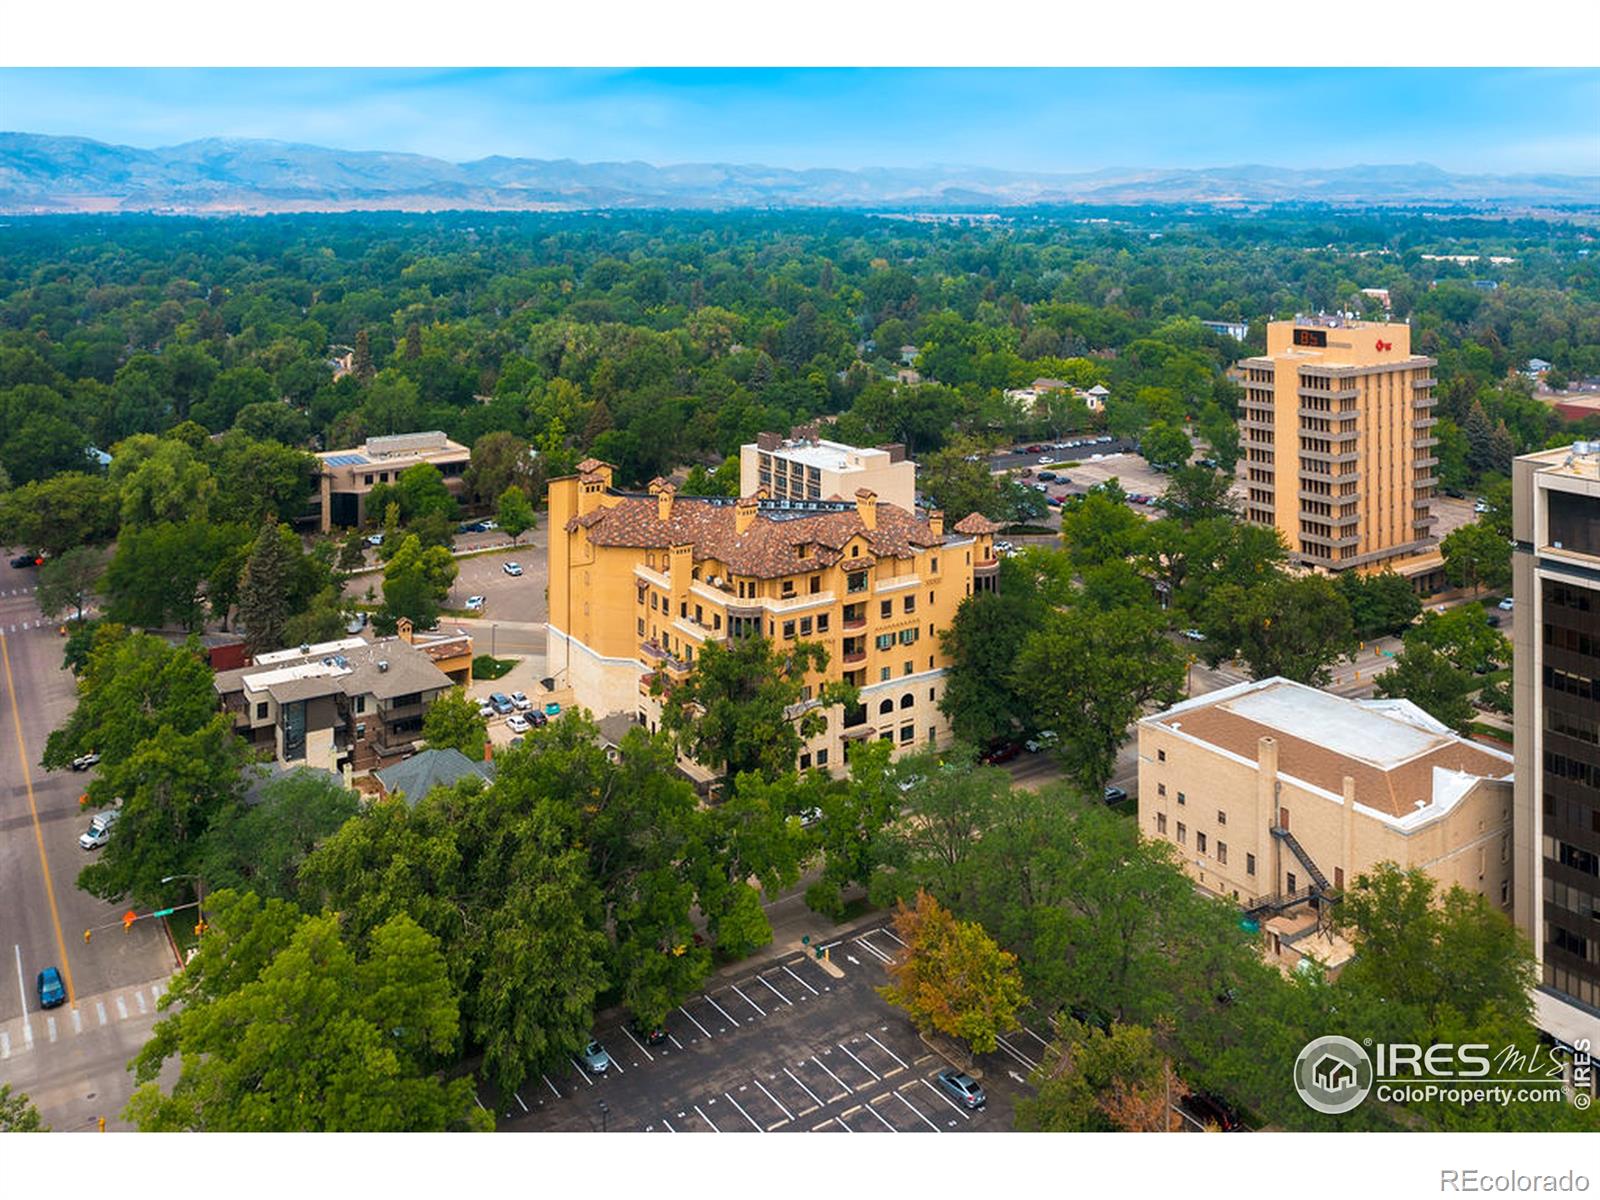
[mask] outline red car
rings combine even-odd
[[[1010,761],[1018,757],[1022,749],[1021,743],[1009,742],[988,751],[982,758],[982,762],[988,765],[996,765]]]

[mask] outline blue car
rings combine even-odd
[[[37,990],[40,1007],[46,1009],[63,1005],[66,1000],[66,991],[59,970],[52,965],[39,972],[37,979]]]

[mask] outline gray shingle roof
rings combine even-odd
[[[470,775],[476,775],[487,782],[493,782],[494,771],[493,762],[474,762],[456,748],[427,749],[392,766],[374,772],[387,794],[403,793],[412,805],[439,786],[449,786]]]

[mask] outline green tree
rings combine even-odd
[[[1240,457],[1240,435],[1234,420],[1216,404],[1208,403],[1202,411],[1196,424],[1196,431],[1211,448],[1211,457],[1225,473],[1231,476]]]
[[[1038,1092],[1017,1104],[1016,1129],[1037,1132],[1172,1132],[1176,1120],[1170,1105],[1184,1090],[1150,1028],[1116,1023],[1104,1031],[1074,1019],[1061,1022],[1059,1033],[1031,1078]]]
[[[1511,645],[1504,635],[1488,623],[1488,615],[1480,605],[1472,604],[1455,606],[1443,613],[1430,612],[1406,633],[1405,642],[1408,648],[1415,645],[1426,645],[1438,650],[1457,668],[1464,671],[1471,671],[1480,666],[1510,662]]]
[[[534,453],[528,442],[512,433],[501,430],[484,434],[473,443],[470,463],[464,475],[464,483],[470,495],[480,504],[486,504],[503,495],[507,488],[516,487],[531,495],[539,483]]]
[[[525,493],[518,487],[510,486],[499,497],[496,520],[505,532],[511,535],[514,541],[518,541],[523,533],[536,527],[536,517],[532,506]]]
[[[469,698],[462,689],[456,688],[436,698],[425,715],[422,736],[430,749],[455,748],[474,761],[482,759],[487,739],[487,722],[480,713],[478,703]]]
[[[188,444],[171,437],[159,439],[141,434],[114,447],[110,477],[119,489],[121,522],[124,527],[208,520],[218,484],[206,464]]]
[[[125,1113],[142,1131],[288,1132],[489,1130],[493,1120],[474,1104],[471,1078],[443,1081],[436,1068],[457,1047],[460,1026],[457,1002],[437,940],[401,914],[371,932],[359,953],[346,944],[336,915],[302,916],[290,905],[225,891],[213,895],[208,908],[210,929],[197,955],[158,1004],[166,1014],[133,1064],[139,1086]],[[169,1093],[155,1080],[172,1057],[181,1065]]]
[[[1345,571],[1336,577],[1335,584],[1350,606],[1353,624],[1358,637],[1369,638],[1397,634],[1408,628],[1421,611],[1421,601],[1410,581],[1388,570],[1373,574],[1364,574],[1358,571]]]
[[[1208,638],[1207,654],[1214,657],[1236,650],[1258,679],[1280,676],[1321,688],[1331,680],[1331,664],[1357,650],[1357,642],[1348,602],[1325,576],[1310,575],[1298,577],[1280,577],[1252,589],[1229,583],[1215,589],[1206,605],[1201,626]]]
[[[1000,588],[994,592],[980,592],[962,601],[949,628],[941,632],[941,648],[950,661],[940,707],[958,738],[982,747],[1027,726],[1033,715],[1033,698],[1029,690],[1019,686],[1011,669],[1026,639],[1043,618],[1046,609],[1033,584],[1011,560],[1002,561]]]
[[[1132,557],[1146,522],[1128,507],[1126,494],[1115,480],[1106,484],[1094,486],[1077,502],[1063,509],[1061,521],[1061,538],[1064,547],[1075,566],[1087,567]]]
[[[41,481],[28,483],[0,495],[0,542],[36,550],[57,557],[75,546],[107,542],[117,533],[117,487],[104,477],[77,472],[65,472]]]
[[[122,530],[103,580],[108,616],[126,624],[159,628],[171,622],[193,632],[201,629],[209,603],[223,612],[238,579],[237,557],[251,541],[252,532],[247,526],[219,525],[197,520],[179,524],[167,523]]]
[[[682,754],[708,766],[721,769],[729,780],[748,770],[772,780],[793,771],[803,740],[818,735],[826,726],[826,708],[836,705],[854,705],[858,690],[842,683],[826,683],[818,689],[814,704],[801,706],[805,676],[826,670],[829,654],[821,644],[801,641],[782,651],[761,635],[735,639],[728,647],[709,641],[685,679],[670,686],[664,672],[656,672],[651,685],[653,695],[664,696],[661,726],[675,737]]]
[[[1140,451],[1149,463],[1158,470],[1172,470],[1187,464],[1193,450],[1188,434],[1180,427],[1159,419],[1149,424],[1140,441]]]
[[[1377,676],[1375,690],[1379,696],[1410,700],[1436,719],[1452,728],[1465,732],[1476,713],[1470,697],[1478,685],[1472,674],[1457,667],[1445,654],[1425,642],[1407,644],[1396,656],[1390,669]]]
[[[683,486],[683,494],[693,496],[737,496],[740,484],[740,463],[737,455],[729,455],[714,471],[708,472],[700,463],[691,467]]]
[[[255,439],[236,429],[227,433],[211,445],[209,457],[217,488],[212,510],[217,520],[239,522],[254,526],[267,519],[285,523],[304,517],[315,481],[317,461],[307,453],[272,441]]]
[[[1056,751],[1070,777],[1085,791],[1100,790],[1114,771],[1117,751],[1147,703],[1170,704],[1179,696],[1186,668],[1183,654],[1164,633],[1164,623],[1158,612],[1136,609],[1106,611],[1079,606],[1047,613],[1041,626],[1025,640],[1012,669],[1014,686],[1032,693],[1036,725],[1053,729],[1060,735]]]
[[[436,624],[440,606],[447,595],[459,569],[449,551],[439,546],[423,547],[415,534],[405,537],[386,566],[383,580],[384,616],[391,622],[405,616],[419,629],[427,629]]]
[[[77,621],[82,622],[84,606],[93,594],[105,569],[106,555],[102,550],[89,546],[77,546],[56,557],[47,560],[39,572],[37,598],[41,614],[53,620],[70,610]]]
[[[25,1093],[13,1092],[11,1084],[0,1084],[0,1132],[49,1132],[49,1127],[44,1124],[38,1112]]]
[[[284,632],[290,609],[289,585],[299,547],[286,545],[278,524],[270,520],[262,525],[242,572],[238,590],[238,617],[245,631],[247,653],[254,655],[282,647],[285,643]],[[283,533],[288,533],[287,527],[281,527]]]
[[[1476,522],[1458,528],[1447,535],[1440,543],[1447,580],[1454,586],[1471,588],[1476,597],[1485,586],[1496,589],[1508,586],[1510,581],[1511,542],[1481,522]]]
[[[264,899],[294,900],[298,896],[297,875],[301,865],[314,848],[359,811],[358,795],[327,773],[301,768],[265,782],[248,803],[228,805],[216,814],[199,840],[197,871],[209,888],[252,892]]]
[[[926,892],[918,892],[914,908],[900,905],[894,916],[896,936],[906,945],[906,954],[887,968],[893,982],[877,990],[888,1002],[905,1010],[920,1030],[940,1032],[966,1042],[974,1054],[995,1051],[998,1036],[1016,1027],[1018,1011],[1027,1003],[1014,955],[1002,950],[977,923],[960,921]]]

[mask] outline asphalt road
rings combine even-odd
[[[39,764],[47,734],[65,720],[74,703],[73,679],[61,666],[62,639],[36,608],[33,570],[10,570],[0,589],[0,914],[0,970],[9,980],[0,990],[0,1078],[31,1094],[50,1125],[69,1129],[94,1116],[110,1097],[117,1111],[132,1089],[124,1069],[128,1047],[143,1043],[137,1019],[154,1016],[150,986],[165,983],[176,963],[167,938],[157,921],[141,921],[125,934],[118,919],[127,906],[109,904],[77,889],[75,877],[90,855],[76,843],[87,822],[77,803],[88,777],[68,771],[47,773]],[[69,988],[69,1003],[46,1013],[39,1008],[34,981],[39,969],[58,966]],[[82,938],[86,928],[94,931],[90,943]]]
[[[529,1081],[511,1096],[498,1096],[480,1084],[480,1103],[493,1108],[503,1131],[748,1132],[960,1132],[1008,1129],[1026,1074],[1040,1058],[1048,1031],[1015,1031],[997,1053],[981,1058],[977,1069],[989,1097],[987,1107],[972,1113],[958,1108],[933,1087],[933,1077],[948,1063],[918,1037],[907,1019],[872,990],[886,981],[885,965],[902,949],[880,918],[835,939],[828,951],[838,976],[796,951],[721,977],[668,1017],[666,1042],[649,1047],[614,1017],[595,1032],[615,1063],[603,1076],[592,1076],[573,1061]]]

